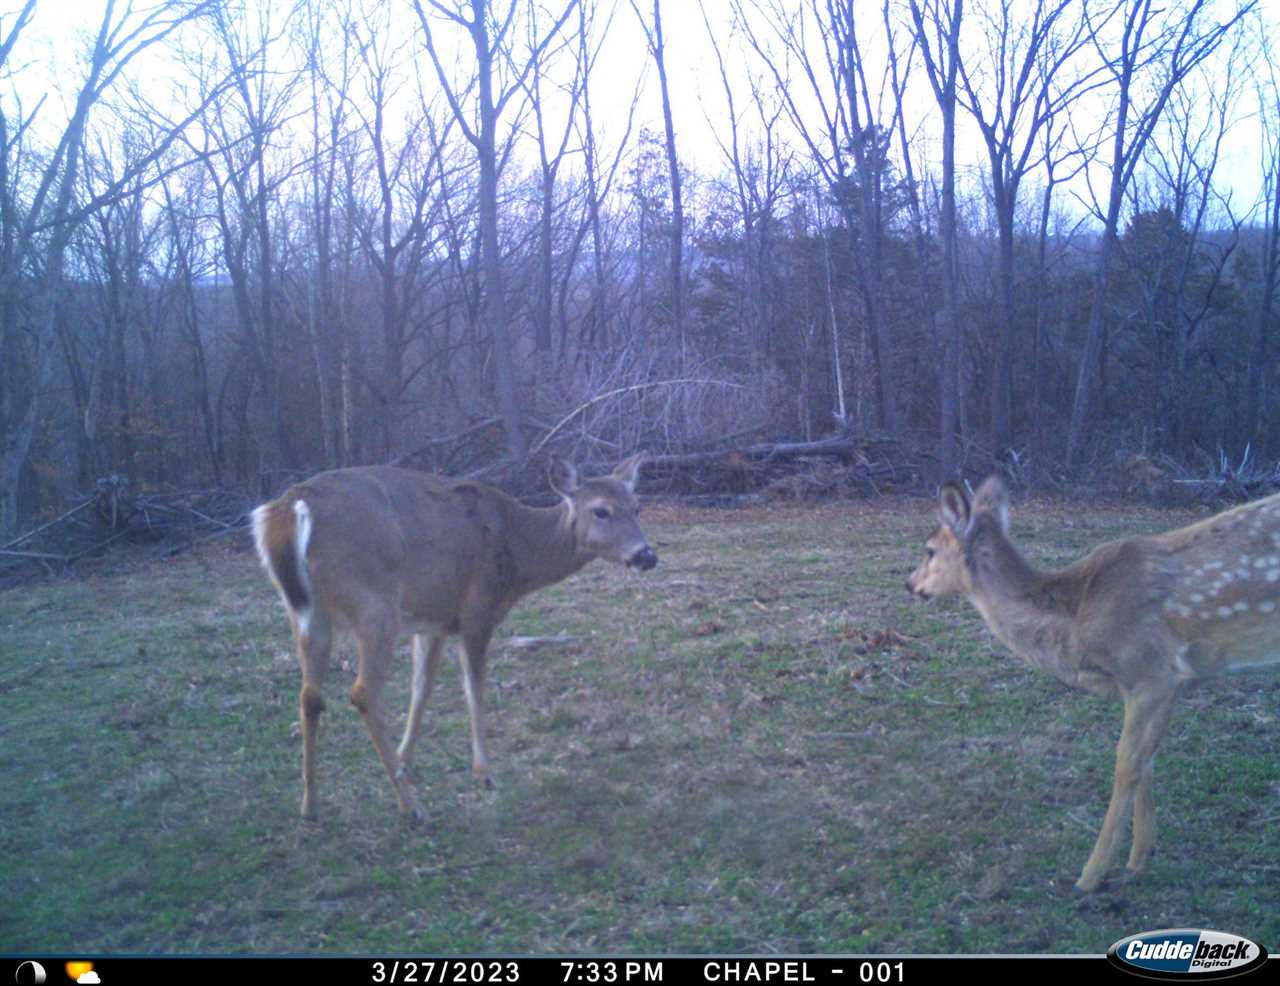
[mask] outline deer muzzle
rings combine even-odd
[[[656,553],[650,546],[646,544],[630,556],[626,563],[628,567],[638,568],[643,571],[647,571],[653,569],[658,563],[658,557]]]

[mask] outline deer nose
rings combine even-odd
[[[627,566],[637,568],[643,571],[648,571],[655,567],[658,562],[658,557],[656,553],[649,545],[645,545],[631,556],[627,562]]]

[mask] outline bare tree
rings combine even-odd
[[[1031,408],[1034,425],[1034,446],[1043,449],[1045,430],[1055,426],[1044,411],[1044,395],[1047,378],[1062,376],[1045,368],[1043,358],[1050,335],[1046,330],[1048,302],[1051,280],[1051,259],[1058,260],[1072,239],[1071,235],[1055,237],[1055,245],[1051,252],[1050,229],[1054,214],[1055,196],[1060,186],[1072,181],[1091,161],[1096,149],[1089,140],[1068,142],[1065,137],[1073,130],[1068,114],[1046,118],[1042,130],[1040,157],[1043,173],[1036,230],[1036,252],[1031,322],[1033,326],[1032,350],[1029,362],[1029,372],[1032,382]],[[1072,231],[1078,230],[1083,221],[1078,219]]]
[[[1038,154],[1041,131],[1059,114],[1065,112],[1096,78],[1099,68],[1077,70],[1071,78],[1063,77],[1089,39],[1082,6],[1074,0],[1035,0],[1028,19],[1025,9],[1015,10],[1013,0],[992,0],[977,4],[975,12],[984,32],[985,56],[961,61],[962,103],[977,123],[986,149],[999,240],[998,319],[990,397],[991,451],[999,457],[1012,443],[1012,385],[1016,326],[1020,324],[1015,308],[1014,225],[1020,187],[1024,176],[1042,162]]]
[[[659,81],[664,125],[665,147],[671,192],[672,218],[670,260],[670,283],[672,322],[679,349],[679,372],[683,375],[687,359],[687,346],[684,307],[683,259],[684,227],[684,213],[681,170],[676,150],[675,136],[665,59],[665,44],[662,24],[660,0],[653,0],[651,22],[646,20],[635,0],[630,1],[645,34],[649,51],[657,70]]]
[[[141,284],[149,252],[144,219],[144,177],[138,174],[116,199],[95,212],[82,229],[84,269],[95,284],[96,311],[92,330],[98,335],[89,374],[90,384],[81,417],[88,440],[98,439],[98,471],[117,473],[133,484],[139,479],[134,415],[136,411],[128,356],[129,336],[146,324],[142,309]],[[120,172],[130,170],[128,163],[140,153],[140,134],[125,132],[114,150],[100,140],[94,154],[85,153],[81,178],[89,188],[118,186]],[[64,354],[72,355],[79,326],[62,324],[57,326]],[[115,160],[112,151],[118,149],[121,160]]]
[[[553,236],[556,207],[556,183],[573,134],[584,81],[585,63],[581,57],[575,57],[573,77],[563,89],[564,121],[558,137],[548,134],[547,108],[543,95],[543,59],[534,59],[528,94],[534,119],[539,159],[539,204],[537,264],[534,323],[534,348],[542,364],[538,371],[541,383],[546,383],[551,367],[554,278]],[[535,50],[539,45],[537,21],[530,10],[528,47]],[[585,6],[579,5],[580,31],[585,31]]]
[[[1089,13],[1089,34],[1116,86],[1108,192],[1104,201],[1095,201],[1095,210],[1104,227],[1096,255],[1092,302],[1083,352],[1080,357],[1064,462],[1069,470],[1076,462],[1088,424],[1093,385],[1099,370],[1105,329],[1106,302],[1123,199],[1148,142],[1171,97],[1191,71],[1217,49],[1225,37],[1256,4],[1252,0],[1240,6],[1232,17],[1222,22],[1212,21],[1208,0],[1195,0],[1180,8],[1157,7],[1153,0],[1125,0],[1120,20],[1120,38],[1114,43],[1103,34],[1104,24]]]
[[[194,382],[193,404],[201,426],[200,432],[208,462],[208,473],[216,487],[223,484],[223,454],[222,443],[213,408],[212,396],[213,384],[201,312],[196,295],[197,283],[212,272],[213,265],[200,232],[199,205],[204,196],[199,184],[204,175],[197,168],[187,170],[185,186],[175,188],[174,176],[166,175],[160,186],[164,204],[163,215],[168,241],[166,252],[170,258],[167,273],[179,295],[176,317],[187,339]]]
[[[44,403],[50,396],[48,384],[59,312],[64,290],[64,262],[69,242],[82,221],[135,183],[139,174],[149,171],[189,121],[189,116],[166,125],[157,143],[90,199],[76,199],[92,112],[109,92],[120,89],[126,70],[134,60],[213,8],[212,0],[154,5],[140,10],[108,0],[82,55],[83,74],[74,84],[72,108],[65,122],[58,124],[53,146],[41,154],[33,145],[34,124],[45,108],[44,99],[27,113],[19,103],[16,120],[0,110],[0,192],[5,227],[0,272],[0,375],[0,533],[13,532],[19,520],[18,492]],[[36,5],[28,0],[5,31],[0,21],[0,66],[7,67],[14,47],[32,21]]]
[[[1270,367],[1271,336],[1277,291],[1280,287],[1280,79],[1269,41],[1264,33],[1262,37],[1264,59],[1257,86],[1258,116],[1263,126],[1264,141],[1263,210],[1262,246],[1260,260],[1261,285],[1257,309],[1254,316],[1246,388],[1246,424],[1248,437],[1263,454],[1267,449],[1266,433],[1263,426],[1271,409],[1267,375]]]
[[[880,118],[879,94],[867,83],[867,68],[855,22],[855,0],[813,0],[798,9],[777,0],[734,0],[734,9],[748,42],[772,75],[792,123],[839,204],[849,235],[874,363],[879,424],[890,437],[898,436],[899,422],[896,346],[884,310],[885,180],[889,164],[887,134],[892,134]],[[796,61],[804,86],[794,85],[787,72],[787,60]],[[770,37],[782,48],[778,54],[770,50]],[[817,120],[809,119],[808,104],[816,107]]]
[[[271,460],[291,469],[300,465],[299,436],[286,419],[282,388],[290,373],[280,355],[283,320],[280,316],[280,258],[273,232],[274,207],[279,206],[282,190],[301,165],[284,152],[284,142],[278,139],[292,113],[291,97],[304,81],[300,75],[272,68],[280,46],[288,42],[288,22],[280,24],[266,7],[252,20],[234,20],[227,9],[218,7],[214,16],[217,37],[231,76],[233,98],[213,105],[204,116],[205,143],[200,150],[211,180],[213,207],[238,323],[251,369],[265,405]],[[250,439],[244,433],[239,437],[243,448]],[[241,419],[248,426],[247,407]]]
[[[1161,274],[1144,284],[1146,321],[1153,331],[1153,359],[1158,376],[1150,405],[1153,435],[1163,435],[1166,449],[1184,448],[1189,417],[1194,405],[1188,400],[1190,363],[1195,350],[1208,346],[1210,315],[1229,260],[1238,245],[1241,221],[1232,216],[1231,204],[1216,191],[1214,181],[1242,85],[1241,49],[1236,45],[1209,69],[1213,78],[1202,77],[1195,93],[1181,87],[1170,96],[1171,111],[1146,148],[1147,171],[1160,192],[1157,216],[1166,217],[1156,265]],[[1213,219],[1217,236],[1205,237],[1207,224]],[[1135,222],[1144,212],[1135,204]]]
[[[618,141],[611,161],[602,161],[598,134],[591,108],[591,78],[616,8],[612,8],[598,34],[602,40],[593,47],[592,38],[596,7],[584,1],[579,3],[578,56],[582,80],[581,112],[576,119],[584,155],[585,211],[579,235],[591,234],[592,277],[591,304],[580,333],[578,353],[588,361],[595,352],[608,346],[611,341],[609,306],[607,302],[609,261],[601,211],[611,193],[630,139],[636,110],[645,77],[643,71],[637,80],[630,103],[624,131]],[[564,341],[562,337],[560,360],[564,360]]]
[[[343,261],[340,201],[341,164],[346,153],[354,153],[351,120],[354,108],[351,93],[357,71],[354,30],[364,20],[349,0],[343,5],[307,5],[297,25],[306,54],[307,80],[310,90],[310,108],[307,117],[312,164],[308,171],[304,207],[314,258],[303,274],[305,282],[297,308],[299,321],[306,327],[315,371],[325,465],[331,468],[352,464],[352,407],[350,386],[345,384],[350,374],[350,334],[345,319],[346,284],[339,274]],[[336,20],[341,41],[334,52],[329,51],[328,38]]]
[[[908,31],[909,44],[905,53],[901,51],[892,14],[892,0],[883,0],[882,17],[892,90],[895,94],[895,110],[892,128],[898,135],[909,219],[916,255],[920,299],[923,303],[928,291],[928,245],[926,239],[924,218],[919,192],[919,184],[916,178],[903,98],[907,88],[918,44],[915,29]]]
[[[960,67],[959,37],[963,14],[963,0],[926,0],[923,9],[917,0],[910,0],[911,14],[926,70],[943,122],[940,232],[943,246],[943,312],[942,316],[943,352],[940,411],[939,457],[941,478],[946,479],[955,474],[959,465],[960,404],[963,399],[960,366],[961,337],[958,313],[959,298],[955,190],[955,135],[958,75]]]
[[[790,179],[791,151],[785,147],[779,133],[779,120],[784,111],[781,99],[766,90],[763,80],[753,74],[750,78],[750,109],[740,109],[723,51],[703,0],[699,0],[704,23],[716,60],[728,116],[728,136],[709,118],[708,123],[732,172],[733,187],[742,224],[742,250],[743,324],[747,327],[752,358],[758,370],[769,351],[772,325],[770,281],[776,266],[772,253],[776,214]],[[750,129],[749,111],[754,113],[754,131]],[[834,368],[841,391],[840,365]],[[833,318],[833,344],[839,346]]]
[[[376,398],[383,441],[379,456],[386,462],[399,452],[400,419],[405,413],[404,399],[408,380],[405,364],[408,348],[420,338],[425,328],[424,320],[415,317],[415,303],[421,288],[432,223],[431,208],[438,204],[433,180],[450,125],[441,126],[435,119],[436,107],[415,107],[400,127],[389,116],[389,109],[398,95],[396,47],[386,24],[368,25],[350,24],[346,33],[356,40],[357,57],[363,69],[364,91],[354,110],[371,160],[371,201],[353,212],[362,249],[373,269],[382,340],[382,372],[368,379]]]
[[[509,454],[519,460],[528,452],[517,394],[514,344],[508,327],[504,272],[498,230],[497,200],[499,168],[498,129],[500,117],[514,96],[521,92],[528,74],[560,31],[578,1],[570,0],[520,65],[510,50],[512,27],[519,8],[519,0],[508,0],[504,11],[492,11],[488,0],[456,0],[452,7],[439,0],[426,0],[427,6],[449,22],[465,31],[472,41],[476,61],[475,92],[475,124],[441,60],[435,42],[435,28],[420,0],[412,0],[423,31],[426,47],[457,124],[476,151],[479,170],[479,223],[485,282],[483,311],[487,330],[493,341],[498,394]],[[505,53],[515,76],[495,84],[495,64]]]

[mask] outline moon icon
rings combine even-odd
[[[44,967],[39,963],[32,960],[26,960],[19,965],[15,973],[15,982],[21,986],[28,984],[43,984],[46,980],[46,973]]]

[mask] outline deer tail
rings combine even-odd
[[[269,575],[278,588],[288,608],[299,616],[306,616],[312,604],[310,580],[306,560],[306,553],[312,530],[311,512],[305,500],[296,499],[289,510],[287,502],[279,499],[257,507],[252,513],[252,524],[255,543],[260,560]]]

